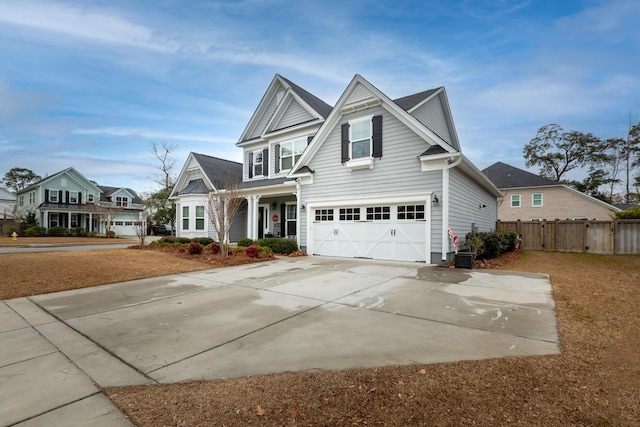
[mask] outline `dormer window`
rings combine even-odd
[[[253,176],[262,176],[263,174],[263,154],[262,150],[260,150],[253,153]]]
[[[129,199],[128,197],[116,196],[116,207],[128,207],[129,205]]]

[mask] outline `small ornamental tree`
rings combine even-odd
[[[238,180],[231,179],[227,179],[223,189],[210,192],[208,196],[208,209],[209,219],[222,249],[222,254],[225,258],[228,254],[229,235],[233,222],[241,211],[245,203],[244,193],[241,188]]]

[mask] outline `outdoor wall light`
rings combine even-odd
[[[304,203],[302,204],[301,205],[301,209],[304,210],[306,209],[306,207]]]
[[[274,211],[277,207],[277,205],[276,201],[273,201],[271,205],[271,207]]]
[[[485,204],[480,203],[479,205],[479,209],[485,208],[488,206]]]
[[[439,204],[439,200],[436,194],[434,192],[432,202],[434,206],[440,205]]]

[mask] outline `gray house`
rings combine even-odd
[[[13,219],[13,217],[16,201],[16,196],[5,188],[0,187],[0,219]]]
[[[451,258],[454,248],[450,233],[460,238],[473,229],[485,231],[493,230],[497,217],[499,190],[462,154],[444,88],[440,87],[393,100],[357,74],[333,107],[281,76],[276,74],[237,143],[243,151],[242,174],[243,196],[246,200],[246,214],[242,219],[246,236],[254,239],[269,235],[293,238],[308,254],[438,263]],[[181,173],[173,195],[178,205],[178,236],[188,235],[190,231],[182,229],[184,213],[199,211],[205,224],[200,233],[211,235],[203,193],[225,190],[214,186],[215,161],[207,171],[197,159],[205,157],[192,153]],[[204,186],[194,192],[199,178]]]

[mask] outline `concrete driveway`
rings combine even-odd
[[[278,372],[428,363],[522,355],[559,354],[557,330],[550,284],[547,275],[439,268],[405,263],[314,257],[284,258],[277,261],[156,278],[0,302],[0,421],[1,425],[35,425],[90,421],[94,425],[129,425],[127,421],[96,386],[102,387],[236,377]]]

